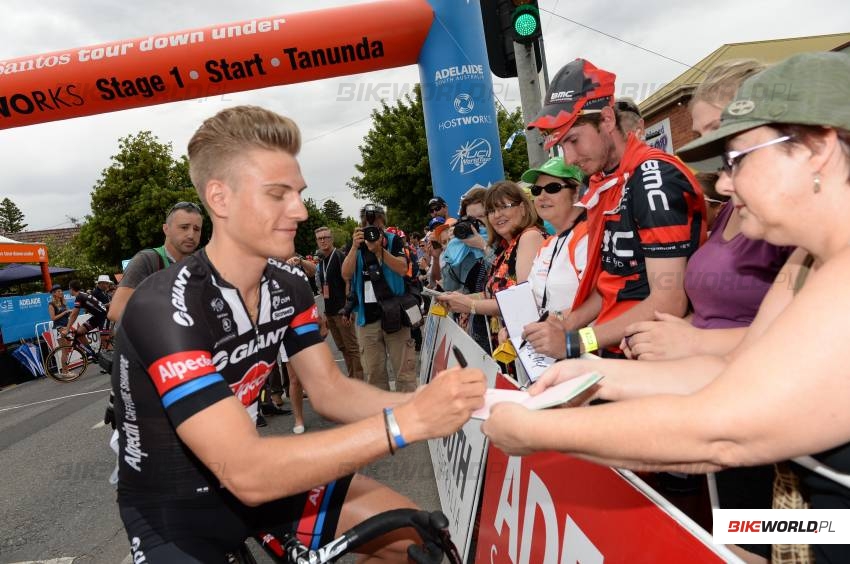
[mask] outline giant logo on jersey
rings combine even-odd
[[[201,377],[215,372],[216,368],[208,351],[195,350],[193,351],[183,351],[166,356],[149,365],[148,372],[161,396],[186,381]]]
[[[251,366],[245,373],[240,380],[230,385],[231,390],[244,406],[249,406],[256,400],[267,377],[275,365],[260,361]]]
[[[191,275],[187,266],[183,266],[179,271],[171,290],[171,304],[177,309],[173,314],[173,320],[178,324],[185,327],[190,327],[194,325],[194,319],[188,314],[188,310],[185,303],[185,294],[186,286]]]
[[[255,354],[260,350],[277,345],[281,342],[288,327],[280,327],[274,331],[259,335],[247,342],[237,346],[230,352],[223,350],[216,353],[212,359],[212,363],[219,372],[222,372],[226,366],[236,364]]]

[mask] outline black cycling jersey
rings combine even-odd
[[[106,306],[93,296],[85,292],[80,291],[75,297],[74,309],[84,309],[91,315],[91,319],[87,322],[91,327],[100,326],[106,317]]]
[[[238,291],[220,277],[203,250],[170,268],[151,275],[138,286],[128,304],[116,344],[116,357],[112,377],[119,442],[119,471],[118,500],[121,505],[148,505],[160,502],[191,501],[191,507],[231,504],[212,472],[202,464],[180,440],[175,430],[184,420],[223,399],[235,395],[254,417],[258,395],[282,347],[289,356],[320,342],[317,310],[307,279],[300,270],[270,259],[259,287],[258,323],[253,324]]]

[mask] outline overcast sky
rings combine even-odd
[[[117,149],[119,137],[149,129],[162,141],[171,142],[177,155],[185,153],[186,142],[203,119],[228,106],[247,103],[262,105],[298,120],[305,142],[299,159],[309,187],[307,195],[318,201],[333,198],[352,216],[360,204],[346,186],[361,158],[357,148],[370,126],[370,110],[380,104],[375,97],[358,101],[340,101],[352,84],[381,84],[384,93],[409,91],[418,80],[418,69],[414,66],[360,75],[279,87],[11,129],[0,130],[0,198],[9,197],[23,211],[30,230],[71,226],[68,217],[81,218],[88,214],[91,189]],[[638,102],[685,70],[684,64],[694,64],[722,44],[850,31],[850,12],[840,0],[768,1],[717,0],[711,3],[658,0],[635,2],[569,2],[565,0],[540,0],[541,8],[595,29],[601,33],[544,12],[543,27],[550,75],[575,57],[582,57],[618,75],[618,86],[628,83],[641,85]],[[119,0],[0,0],[3,16],[0,20],[0,60],[255,18],[351,4],[340,0],[293,1],[241,0],[237,1],[153,0],[130,2]],[[517,82],[496,80],[496,91],[502,103],[512,109],[520,104]],[[616,37],[662,55],[653,54],[608,36]]]

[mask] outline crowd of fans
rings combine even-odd
[[[644,122],[634,101],[615,97],[615,75],[579,58],[555,74],[540,113],[528,126],[542,131],[546,149],[559,148],[559,154],[518,178],[470,188],[461,198],[456,219],[442,196],[428,201],[424,233],[409,234],[388,225],[386,210],[376,203],[363,206],[350,246],[338,250],[329,227],[315,229],[317,252],[313,258],[290,257],[287,264],[304,272],[323,299],[322,326],[342,352],[348,375],[384,390],[414,391],[423,287],[438,291],[436,298],[488,353],[506,339],[495,294],[520,283],[530,282],[542,321],[526,325],[522,337],[534,350],[558,360],[531,388],[531,394],[593,370],[604,374],[592,407],[532,413],[517,405],[497,405],[483,428],[495,444],[512,455],[555,449],[607,464],[657,472],[646,479],[672,496],[684,494],[681,505],[699,519],[699,500],[707,488],[692,475],[709,471],[718,507],[736,509],[781,507],[788,498],[782,488],[802,488],[801,503],[816,508],[850,508],[849,490],[807,468],[781,461],[810,454],[840,473],[850,471],[850,420],[846,408],[847,377],[839,355],[850,271],[850,229],[838,212],[849,204],[850,114],[842,94],[850,91],[850,55],[833,53],[800,55],[769,68],[751,60],[726,62],[709,71],[689,103],[694,132],[701,138],[679,151],[684,160],[644,144]],[[842,546],[797,547],[751,545],[732,548],[747,561],[847,561],[850,556]],[[197,246],[201,210],[176,206],[171,212],[190,216],[186,249],[171,249],[166,261],[178,260]],[[300,379],[290,368],[288,377],[297,434],[304,433]],[[57,290],[49,307],[54,324],[61,326],[70,314]],[[282,413],[284,381],[271,390],[269,413]],[[168,266],[148,251],[152,271]],[[803,335],[819,340],[816,346],[800,347]],[[117,320],[122,311],[112,308],[109,317]]]

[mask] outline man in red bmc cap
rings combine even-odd
[[[580,58],[562,68],[555,76],[546,95],[544,108],[527,127],[541,130],[546,150],[559,144],[566,164],[578,165],[589,178],[589,189],[580,204],[588,213],[589,241],[587,267],[572,309],[562,321],[550,316],[548,321],[526,326],[525,336],[535,349],[556,358],[573,358],[584,352],[598,351],[604,356],[621,356],[619,345],[625,337],[625,327],[634,322],[653,319],[655,311],[684,316],[688,301],[683,286],[685,263],[705,238],[705,205],[700,185],[690,171],[675,157],[646,145],[621,126],[619,110],[614,106],[615,76]]]

